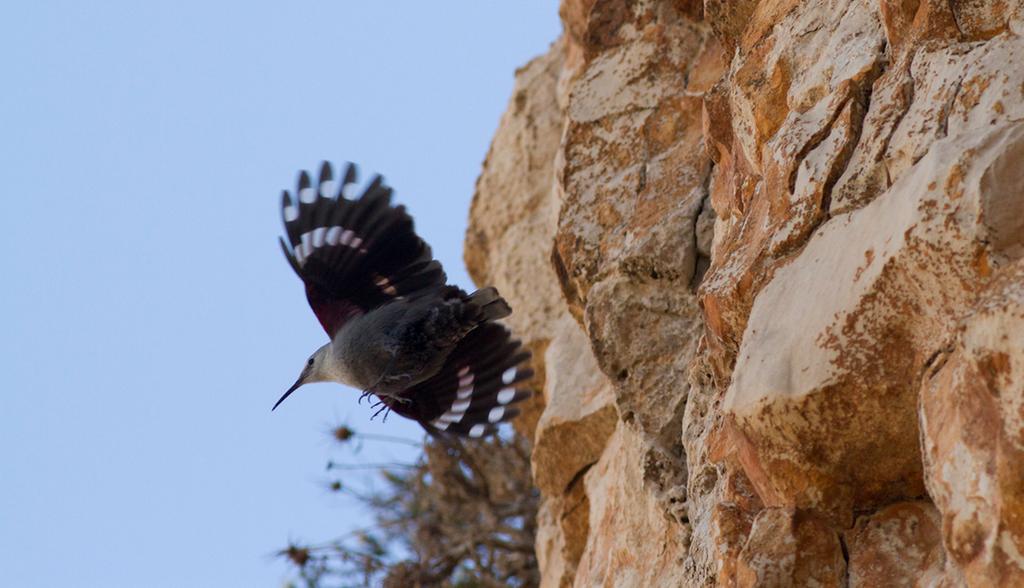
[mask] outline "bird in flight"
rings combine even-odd
[[[315,187],[306,171],[300,173],[294,198],[286,189],[281,198],[286,237],[279,240],[288,262],[304,284],[307,300],[330,340],[310,355],[297,380],[274,405],[274,409],[304,383],[335,381],[376,396],[378,411],[391,411],[416,421],[432,433],[442,432],[478,438],[495,432],[498,424],[519,414],[514,405],[530,396],[530,392],[517,386],[534,374],[528,366],[530,355],[502,324],[494,322],[511,314],[510,307],[493,286],[470,293],[446,283],[446,275],[427,244],[415,234],[412,220],[403,206],[391,206],[392,190],[376,175],[357,198],[346,197],[355,186],[357,169],[349,163],[336,182],[331,165],[324,161]]]

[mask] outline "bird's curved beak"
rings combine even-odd
[[[272,409],[272,411],[276,409],[283,401],[304,383],[305,375],[306,374],[302,374],[297,380],[280,398],[275,404]]]

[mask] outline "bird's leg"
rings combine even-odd
[[[362,400],[374,392],[372,391],[383,381],[394,364],[397,354],[392,354],[391,358],[378,378],[372,385],[363,390],[357,404],[361,404]]]
[[[392,411],[392,407],[386,404],[383,399],[378,399],[375,403],[371,405],[371,409],[375,408],[379,409],[371,416],[371,421],[375,419],[382,411],[385,412],[382,422],[386,422],[388,416]],[[387,397],[393,401],[404,404],[408,404],[412,402],[411,398],[392,396]]]
[[[390,407],[383,405],[371,416],[371,421],[375,419],[381,412],[387,411],[383,419],[383,422],[386,422],[387,415],[390,411]],[[378,406],[383,404],[383,402],[379,402],[379,403],[373,406]]]

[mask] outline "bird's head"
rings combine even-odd
[[[321,382],[330,380],[328,366],[327,366],[331,344],[329,343],[322,346],[308,358],[298,378],[295,382],[282,396],[275,404],[272,410],[276,409],[285,399],[301,386],[308,383]]]

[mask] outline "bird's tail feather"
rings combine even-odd
[[[382,397],[383,402],[399,414],[417,420],[431,433],[473,437],[486,436],[496,431],[499,424],[515,417],[519,412],[515,405],[531,396],[531,389],[525,384],[534,374],[529,364],[530,352],[524,349],[519,341],[511,339],[511,333],[499,323],[487,322],[470,332],[448,356],[443,367],[435,376],[410,388],[403,393],[403,399]]]
[[[468,297],[467,301],[479,314],[481,322],[486,321],[490,321],[504,318],[510,315],[512,311],[508,304],[494,287],[485,287],[474,292]]]

